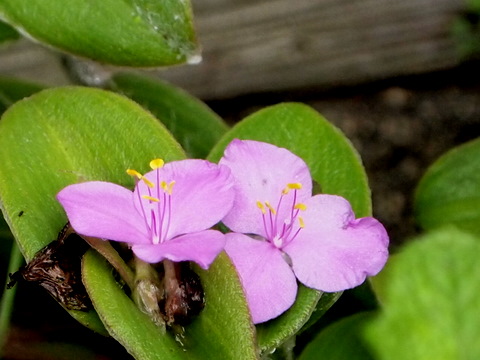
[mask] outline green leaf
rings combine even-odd
[[[115,338],[137,359],[151,360],[156,359],[203,359],[212,358],[213,354],[219,359],[255,359],[254,330],[249,320],[247,307],[241,295],[242,290],[228,257],[224,253],[217,259],[208,271],[196,269],[202,280],[207,301],[204,309],[200,315],[187,327],[183,347],[178,343],[172,333],[162,334],[161,330],[142,313],[111,276],[112,270],[105,260],[95,252],[91,251],[84,256],[84,282],[99,314],[111,335]],[[225,301],[228,297],[228,306],[225,306]]]
[[[390,261],[379,276],[383,278],[376,286],[383,286],[382,293],[383,309],[366,329],[366,338],[378,355],[378,359],[409,359],[413,360],[436,359],[480,359],[480,351],[478,319],[480,315],[480,304],[476,290],[480,281],[480,268],[478,264],[478,254],[480,254],[480,243],[479,238],[452,227],[440,229],[420,237],[407,244],[399,254]]]
[[[0,21],[0,46],[4,43],[12,41],[17,40],[20,36],[17,31],[7,24],[2,21]]]
[[[128,167],[146,171],[150,159],[160,157],[168,161],[185,157],[183,151],[167,131],[156,119],[135,103],[121,96],[101,90],[77,87],[66,87],[46,90],[15,104],[5,112],[0,124],[0,197],[5,217],[27,260],[31,259],[38,251],[54,239],[68,220],[55,197],[56,193],[65,186],[72,183],[89,180],[105,180],[133,187],[133,180],[125,171]]]
[[[130,167],[145,172],[151,159],[160,157],[168,161],[185,158],[185,153],[160,122],[137,104],[122,96],[102,90],[77,87],[66,87],[45,90],[15,104],[6,111],[0,123],[0,198],[5,217],[27,260],[56,237],[68,219],[54,197],[60,189],[69,184],[89,180],[100,180],[113,182],[132,188],[135,181],[124,171]],[[175,345],[175,351],[157,353],[158,346],[166,346],[152,330],[152,323],[136,309],[132,310],[132,302],[118,286],[109,267],[90,253],[84,260],[83,268],[85,281],[95,307],[111,334],[132,353],[144,358],[166,357],[169,353],[174,358],[206,358],[209,351],[213,349],[225,359],[255,359],[254,333],[238,277],[228,258],[224,255],[214,263],[209,271],[198,270],[206,295],[206,309],[187,329],[187,336],[192,343],[185,353],[171,338],[167,345]],[[95,312],[70,311],[71,315],[84,324],[100,332],[104,331]]]
[[[134,182],[124,171],[128,168],[146,169],[149,159],[161,156],[169,160],[185,157],[182,150],[158,121],[133,102],[123,97],[105,91],[78,87],[68,87],[45,90],[13,105],[5,112],[0,123],[0,199],[4,216],[27,261],[31,260],[38,251],[55,239],[67,220],[62,208],[55,198],[56,193],[65,186],[72,183],[89,180],[105,180],[131,186]],[[71,315],[85,325],[99,332],[105,332],[94,312],[69,311]],[[142,138],[141,144],[131,141],[132,136]]]
[[[137,102],[153,113],[171,132],[190,157],[199,158],[205,158],[220,138],[229,128],[219,116],[215,113],[204,103],[180,89],[162,81],[131,73],[115,74],[109,83],[109,87],[115,91],[121,93]]]
[[[7,108],[17,101],[29,96],[45,88],[43,86],[38,84],[27,82],[22,80],[0,77],[0,114],[4,112]]]
[[[85,255],[83,259],[83,281],[98,313],[110,334],[122,344],[135,359],[165,359],[168,353],[168,359],[183,359],[182,352],[175,340],[168,334],[162,334],[159,328],[143,313],[139,310],[130,298],[126,296],[123,290],[112,276],[112,269],[103,257],[91,249]]]
[[[212,151],[207,159],[218,161],[221,157],[225,148],[233,138],[258,140],[271,143],[288,149],[305,160],[310,169],[313,179],[320,184],[322,192],[344,196],[350,201],[357,216],[368,216],[371,212],[371,206],[370,193],[365,172],[358,154],[345,136],[313,109],[303,104],[287,103],[274,106],[258,111],[241,121],[226,134]],[[314,311],[322,292],[300,286],[296,303],[283,315],[271,321],[257,326],[259,346],[262,351],[267,352],[272,351],[287,339],[297,333],[308,320]],[[330,305],[334,302],[327,301]],[[321,307],[326,305],[321,303]]]
[[[28,0],[3,0],[0,4],[0,16],[13,26],[39,41],[66,52],[106,63],[129,66],[162,66],[182,63],[186,61],[193,61],[198,58],[196,41],[193,27],[191,6],[189,0],[122,0],[73,0],[68,2],[68,6],[61,0],[32,1]]]
[[[359,313],[354,315],[350,316],[330,325],[321,332],[305,347],[298,360],[315,360],[319,359],[338,360],[373,360],[369,350],[366,345],[364,340],[361,335],[364,326],[372,317],[372,313]]]
[[[480,160],[480,138],[453,149],[444,155],[431,166],[421,180],[416,191],[414,206],[414,212],[417,222],[425,229],[433,229],[448,224],[453,224],[464,230],[480,235]]]

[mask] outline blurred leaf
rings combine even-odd
[[[21,80],[9,78],[0,77],[0,115],[10,106],[14,103],[39,91],[45,88],[38,84],[28,82]]]
[[[20,36],[17,31],[7,24],[2,21],[0,21],[0,45],[4,44],[3,43],[12,41],[17,40]]]
[[[321,332],[305,347],[298,360],[314,360],[318,359],[333,360],[371,360],[375,359],[371,355],[362,338],[361,333],[363,327],[372,317],[372,313],[359,313],[343,319],[327,327]]]
[[[215,113],[204,103],[180,89],[158,79],[154,80],[145,76],[124,73],[114,75],[108,86],[115,91],[121,93],[137,102],[153,113],[171,132],[190,157],[199,158],[205,158],[222,135],[227,131],[228,127],[219,116]]]
[[[477,288],[480,281],[480,268],[477,263],[480,252],[480,242],[478,238],[453,228],[440,229],[418,238],[406,245],[401,252],[391,259],[380,276],[382,280],[377,282],[376,287],[383,287],[382,294],[383,309],[366,329],[367,340],[378,355],[378,359],[407,359],[411,360],[438,359],[480,359],[480,328],[477,323],[480,316],[480,305]]]
[[[259,111],[246,118],[231,129],[220,141],[210,154],[208,158],[213,161],[218,161],[221,157],[225,148],[233,138],[258,140],[271,143],[288,149],[305,160],[310,169],[313,179],[320,184],[322,192],[344,196],[350,201],[357,216],[368,216],[371,212],[371,204],[370,193],[365,172],[358,154],[345,136],[313,109],[303,104],[287,103],[270,107]],[[314,311],[322,293],[300,285],[296,303],[283,315],[271,321],[257,326],[259,346],[262,351],[267,352],[272,351],[290,337],[297,333],[308,320]],[[334,303],[328,300],[329,305]]]
[[[433,229],[448,224],[453,224],[464,230],[480,235],[480,138],[453,149],[444,155],[431,166],[421,180],[416,191],[414,206],[414,212],[417,222],[425,229]]]
[[[191,6],[189,0],[126,0],[122,1],[112,0],[70,0],[67,5],[63,0],[45,0],[41,1],[21,0],[3,0],[0,4],[0,16],[13,26],[26,33],[33,38],[63,51],[102,62],[127,66],[162,66],[182,63],[198,56],[192,18]]]
[[[122,96],[98,89],[74,87],[45,90],[11,106],[5,113],[0,124],[0,197],[7,221],[27,259],[31,259],[35,253],[55,238],[68,219],[54,197],[60,189],[69,184],[88,180],[103,180],[133,187],[134,180],[124,171],[129,167],[143,172],[151,159],[160,157],[168,161],[185,158],[184,152],[161,123],[137,104]],[[208,272],[199,271],[206,294],[207,308],[187,330],[188,338],[193,340],[191,348],[186,352],[172,339],[166,340],[171,356],[200,358],[213,348],[225,359],[255,359],[253,330],[237,274],[225,255],[214,264]],[[132,310],[133,304],[114,280],[112,272],[103,262],[92,255],[88,255],[83,266],[84,276],[93,302],[109,332],[131,352],[142,358],[159,357],[166,358],[166,352],[157,353],[159,342],[164,346],[164,339],[158,340],[159,334],[153,331],[151,321],[137,311]],[[70,311],[71,315],[84,324],[98,331],[102,331],[95,313]],[[171,352],[171,344],[175,345],[175,351]]]

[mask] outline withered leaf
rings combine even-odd
[[[24,281],[38,285],[44,288],[61,304],[66,308],[70,310],[78,310],[87,311],[91,309],[92,305],[81,279],[81,259],[89,246],[83,239],[72,231],[68,223],[59,234],[57,240],[52,242],[37,253],[31,261],[16,272],[10,275],[11,280],[7,287],[10,288],[18,281]]]

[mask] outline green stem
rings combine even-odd
[[[10,321],[13,308],[14,300],[16,292],[16,287],[7,290],[6,285],[9,281],[8,274],[15,272],[23,263],[24,259],[20,250],[16,242],[13,241],[12,245],[9,265],[7,275],[6,283],[4,289],[3,295],[0,304],[0,359],[2,356],[4,347],[7,341],[10,324]]]
[[[154,268],[148,263],[147,263],[135,256],[134,258],[135,264],[135,287],[132,291],[133,298],[140,310],[148,315],[157,326],[158,326],[162,333],[165,333],[165,324],[162,313],[160,309],[159,304],[163,297],[163,292],[162,285]]]
[[[135,287],[135,276],[133,272],[124,261],[110,243],[109,241],[102,240],[98,238],[86,236],[81,236],[87,243],[104,257],[116,270],[125,282],[129,288],[133,291]]]

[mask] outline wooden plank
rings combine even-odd
[[[193,0],[197,31],[203,48],[203,60],[199,65],[180,66],[147,72],[168,80],[205,99],[227,98],[249,93],[310,88],[329,88],[342,85],[351,85],[401,75],[407,75],[450,68],[456,66],[460,61],[450,34],[452,21],[466,6],[462,0],[263,0]],[[56,85],[68,82],[57,55],[36,45],[22,43],[0,51],[0,74],[15,75]]]
[[[4,76],[13,77],[53,86],[64,85],[70,82],[62,65],[59,54],[46,48],[25,39],[23,39],[14,43],[3,46],[0,50],[0,76]]]
[[[203,46],[203,59],[202,64],[166,69],[158,75],[175,83],[204,98],[215,98],[230,97],[246,93],[295,89],[308,87],[325,88],[341,85],[350,85],[395,76],[426,72],[453,67],[460,62],[450,34],[451,23],[464,7],[462,0],[271,0],[267,1],[199,0],[196,4],[196,22],[200,40]]]

